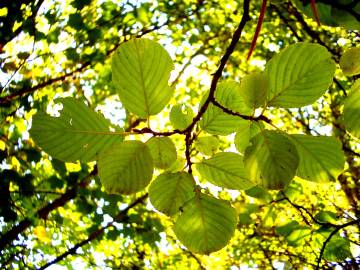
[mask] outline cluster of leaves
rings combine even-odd
[[[264,114],[268,107],[295,108],[311,104],[321,97],[332,82],[336,66],[328,52],[323,46],[307,43],[297,43],[283,50],[268,62],[264,72],[247,75],[239,82],[227,80],[219,83],[213,97],[208,93],[200,104],[199,113],[208,99],[212,101],[202,114],[198,113],[196,118],[189,107],[182,111],[181,105],[174,105],[170,114],[170,120],[175,129],[167,132],[155,132],[148,127],[128,132],[112,126],[104,117],[90,110],[83,102],[70,98],[63,98],[58,100],[63,106],[59,117],[52,117],[44,113],[38,113],[33,120],[33,126],[30,132],[36,143],[52,156],[63,161],[97,161],[100,178],[106,191],[113,194],[129,194],[140,191],[152,181],[154,168],[166,170],[154,179],[149,188],[150,201],[157,210],[169,216],[178,216],[174,226],[174,232],[182,243],[191,251],[206,254],[221,249],[227,244],[234,233],[237,223],[237,211],[227,202],[201,192],[201,181],[207,181],[219,187],[236,190],[248,190],[256,186],[266,189],[285,189],[295,176],[314,182],[335,181],[343,170],[345,161],[340,142],[332,137],[289,134],[276,128]],[[173,64],[169,55],[159,44],[148,39],[133,39],[119,46],[112,59],[113,81],[121,101],[125,108],[140,118],[148,118],[159,113],[168,103],[175,90],[167,84]],[[192,159],[186,152],[188,172],[178,171],[170,166],[177,160],[177,151],[170,135],[179,134],[192,135],[191,141],[185,141],[187,152],[196,138],[192,133],[197,124],[204,131],[210,134],[223,136],[236,132],[235,144],[239,153],[229,152],[217,152],[217,139],[213,136],[200,137],[196,143],[198,151],[211,156],[195,165],[200,177],[196,183],[192,174]],[[355,91],[345,103],[344,116],[346,127],[356,135],[360,129],[358,121],[359,105],[357,95],[360,91]],[[350,64],[353,57],[345,55],[341,63],[348,74],[356,73],[359,66]],[[124,140],[125,136],[149,133],[155,135],[145,143],[139,140]],[[354,49],[351,53],[358,54],[358,49]],[[359,81],[353,87],[358,88]]]
[[[282,268],[302,269],[341,266],[345,268],[359,264],[358,246],[360,177],[359,162],[359,75],[358,24],[358,1],[292,0],[234,1],[188,0],[160,1],[46,0],[19,0],[0,3],[0,202],[0,266],[7,269],[45,269],[56,264],[71,268],[76,264],[88,269],[224,269],[242,267],[261,269]],[[142,52],[147,56],[140,60],[141,47],[134,48],[134,42],[158,49]],[[201,256],[194,253],[206,254],[219,249],[208,256]],[[330,75],[335,62],[338,68]]]

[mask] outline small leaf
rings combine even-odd
[[[268,105],[273,107],[290,108],[300,107],[311,104],[321,97],[328,88],[331,85],[336,67],[334,62],[331,58],[331,55],[326,48],[320,45],[300,42],[292,45],[282,51],[270,60],[266,66],[265,72],[267,73],[269,83],[268,100]]]
[[[322,222],[329,222],[335,224],[338,220],[336,213],[329,211],[321,211],[317,213],[314,218],[319,221]]]
[[[343,171],[345,160],[340,141],[333,137],[321,136],[295,135],[290,135],[289,137],[296,147],[300,160],[296,175],[304,179],[316,182],[322,183],[330,181],[335,181],[340,173]]]
[[[194,116],[193,112],[191,108],[185,105],[174,105],[171,110],[170,113],[170,119],[172,126],[176,129],[182,130],[186,128],[190,125],[192,121]],[[181,108],[183,107],[184,109]]]
[[[165,173],[158,176],[151,184],[149,188],[149,196],[151,204],[159,211],[167,215],[173,215],[177,213],[182,205],[193,197],[194,195],[195,182],[193,178],[190,174],[183,172],[179,172],[175,173]]]
[[[221,109],[214,106],[214,105],[210,104],[208,108],[204,114],[200,122],[200,127],[207,132],[214,135],[228,135],[236,131],[239,127],[240,122],[240,118],[235,116],[224,113]]]
[[[98,167],[100,179],[106,191],[113,194],[130,194],[139,191],[147,186],[151,180],[153,172],[153,162],[150,151],[147,145],[139,141],[124,141],[124,142],[116,144],[101,153],[98,160]]]
[[[214,154],[219,148],[219,143],[220,143],[218,138],[214,136],[206,136],[197,138],[195,144],[195,148],[201,153],[205,155],[210,156]]]
[[[56,100],[63,104],[63,108],[60,113],[60,117],[52,117],[42,112],[38,112],[33,118],[30,133],[36,144],[53,157],[63,161],[69,161],[74,162],[78,160],[86,162],[95,160],[97,155],[103,150],[115,143],[123,142],[123,137],[117,132],[110,132],[111,123],[101,115],[89,109],[84,103],[73,98],[60,98]]]
[[[248,105],[244,96],[242,92],[241,86],[238,82],[234,81],[227,80],[219,83],[216,89],[214,97],[216,101],[217,101],[223,106],[233,111],[241,114],[250,115],[253,113],[252,107],[248,107]]]
[[[201,254],[208,254],[219,250],[226,246],[235,232],[237,221],[237,217],[236,210],[230,205],[228,201],[221,200],[204,194],[198,194],[183,207],[183,212],[177,220],[174,227],[174,231],[177,237],[190,251]]]
[[[228,152],[222,152],[217,154],[210,159],[204,160],[200,163],[196,164],[196,168],[204,179],[217,186],[226,188],[231,189],[239,190],[248,189],[255,185],[248,179],[250,179],[244,167],[243,158],[239,155],[234,153]]]
[[[170,73],[174,66],[172,61],[166,50],[153,40],[143,39],[133,39],[122,44],[116,51],[112,59],[112,68],[113,82],[118,92],[121,101],[126,109],[142,118],[159,113],[169,101],[173,94],[173,90],[168,84]]]
[[[305,226],[299,226],[288,235],[287,234],[286,240],[288,241],[289,245],[296,246],[298,246],[302,244],[305,238],[311,234],[311,229]]]
[[[354,47],[345,51],[345,53],[341,56],[339,64],[345,76],[353,76],[359,74],[360,74],[360,47]]]
[[[170,167],[170,165],[174,163],[177,158],[177,154],[175,145],[169,137],[153,137],[146,142],[146,143],[150,150],[151,154],[152,155],[155,167],[162,169],[166,169],[166,168]]]
[[[241,80],[240,88],[240,92],[245,102],[246,106],[254,110],[259,107],[261,107],[265,103],[267,95],[268,89],[268,81],[267,77],[265,73],[254,73],[246,76]]]
[[[266,190],[259,186],[255,186],[245,191],[246,195],[250,196],[251,197],[256,198],[263,201],[271,201],[271,194]]]
[[[234,143],[237,150],[242,154],[244,153],[245,149],[249,146],[250,142],[250,139],[260,132],[261,131],[260,124],[261,123],[250,121],[244,120],[240,120],[241,122],[234,139]]]
[[[357,79],[351,89],[351,91],[345,101],[343,114],[344,118],[344,123],[347,130],[348,131],[353,135],[358,138],[360,138],[360,120],[359,122],[360,116],[360,79]]]
[[[246,149],[244,158],[245,166],[249,174],[249,179],[250,179],[261,186],[268,189],[282,189],[289,184],[295,175],[299,162],[299,157],[294,145],[287,137],[276,131],[265,130],[254,137],[251,141],[252,145]]]
[[[301,227],[297,221],[290,221],[290,222],[284,225],[280,226],[279,225],[276,229],[276,233],[282,236],[287,236],[291,234],[291,232],[292,232]]]

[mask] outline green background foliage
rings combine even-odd
[[[0,182],[0,266],[5,269],[244,269],[325,269],[337,266],[346,269],[356,269],[360,263],[359,220],[360,216],[359,75],[359,4],[355,1],[316,1],[321,27],[317,23],[309,1],[268,1],[264,20],[253,55],[246,61],[260,13],[261,1],[179,1],[22,0],[0,2]]]

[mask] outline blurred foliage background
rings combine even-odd
[[[29,136],[32,116],[40,109],[52,113],[59,109],[53,100],[58,97],[76,97],[95,110],[100,111],[115,124],[125,128],[146,126],[143,119],[137,119],[122,108],[111,81],[110,57],[119,45],[133,37],[146,37],[157,41],[168,50],[176,66],[170,78],[176,92],[167,108],[160,114],[151,118],[152,129],[169,130],[169,110],[171,105],[185,103],[196,110],[203,95],[209,88],[212,76],[243,13],[243,1],[189,0],[158,1],[58,0],[3,0],[0,4],[0,186],[0,264],[3,269],[257,269],[315,269],[322,244],[334,230],[328,223],[340,225],[360,219],[360,142],[346,133],[341,122],[343,100],[356,77],[345,77],[338,68],[333,84],[324,96],[314,104],[300,109],[271,109],[267,115],[275,125],[290,133],[336,136],[341,142],[347,160],[345,170],[334,183],[320,184],[297,179],[282,193],[257,189],[244,192],[231,192],[209,185],[210,192],[233,203],[239,213],[239,224],[235,236],[227,247],[208,256],[200,256],[187,251],[176,239],[171,229],[172,223],[168,218],[154,211],[147,198],[146,190],[135,195],[125,196],[106,194],[99,181],[95,164],[65,163],[52,158],[38,148]],[[320,16],[321,26],[314,21],[307,1],[270,1],[255,50],[250,60],[246,60],[260,11],[261,1],[250,1],[250,18],[240,40],[226,67],[223,77],[239,81],[246,74],[263,69],[266,61],[283,48],[299,41],[315,42],[327,47],[337,63],[344,50],[359,44],[359,5],[354,1],[317,1]],[[360,262],[359,224],[354,223],[338,230],[325,250],[321,268],[358,269]],[[234,136],[219,137],[221,150],[234,149]],[[182,138],[176,138],[178,153],[184,153]],[[180,154],[177,166],[181,168],[185,161]],[[194,159],[202,159],[199,153]]]

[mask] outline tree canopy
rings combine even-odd
[[[0,264],[3,269],[335,269],[360,269],[360,52],[360,3],[355,0],[222,1],[206,0],[165,1],[103,0],[5,0],[0,3],[0,249]]]

